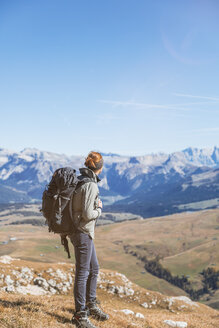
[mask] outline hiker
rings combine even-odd
[[[99,320],[103,321],[109,319],[109,316],[100,309],[97,304],[96,294],[97,280],[99,267],[94,244],[94,232],[96,221],[100,216],[102,211],[102,201],[98,198],[99,192],[97,183],[102,180],[97,176],[102,172],[103,166],[103,159],[101,154],[97,152],[91,151],[85,160],[84,167],[79,169],[81,175],[77,178],[80,180],[90,178],[94,181],[89,181],[83,184],[76,189],[73,200],[73,212],[74,222],[76,223],[77,229],[70,237],[72,243],[74,247],[75,255],[76,267],[74,287],[75,312],[71,322],[77,326],[75,327],[88,328],[96,328],[88,318],[88,314]]]

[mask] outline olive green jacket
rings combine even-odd
[[[100,207],[98,209],[99,191],[97,184],[101,180],[91,169],[87,168],[80,168],[79,170],[81,174],[80,178],[86,177],[93,178],[95,182],[91,181],[84,183],[80,187],[76,189],[73,200],[73,219],[76,226],[78,230],[88,234],[94,240],[94,232],[96,220],[100,217],[102,211]]]

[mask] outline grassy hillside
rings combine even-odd
[[[114,270],[126,274],[129,279],[141,286],[148,289],[161,292],[168,295],[186,295],[186,293],[179,288],[146,272],[144,268],[144,264],[137,258],[125,251],[127,247],[138,254],[145,255],[151,260],[158,255],[161,257],[161,262],[164,267],[170,269],[171,273],[181,275],[187,275],[196,288],[200,286],[202,277],[200,273],[203,269],[210,267],[219,268],[219,209],[189,213],[187,212],[173,215],[142,220],[129,221],[97,227],[96,230],[95,242],[100,265],[103,268]],[[5,221],[1,221],[0,242],[6,243],[1,245],[0,250],[0,255],[8,254],[14,257],[37,262],[55,263],[64,261],[68,263],[74,262],[73,247],[71,246],[72,259],[68,260],[66,254],[60,245],[59,237],[53,234],[49,234],[46,227],[26,225],[5,225]],[[4,216],[4,212],[1,212],[1,219],[17,220],[17,217]],[[218,300],[216,295],[209,296],[215,305]],[[209,297],[202,300],[210,305]],[[10,238],[16,238],[16,240],[10,240]]]
[[[50,263],[50,264],[20,260],[8,259],[6,256],[0,259],[1,264],[0,269],[0,285],[6,287],[7,292],[0,290],[0,328],[40,328],[51,327],[55,328],[68,327],[73,327],[70,322],[72,317],[74,308],[72,279],[74,281],[74,267],[72,264],[60,263]],[[97,295],[103,309],[110,314],[110,321],[99,323],[93,319],[91,319],[97,327],[110,328],[169,328],[165,321],[170,320],[176,322],[185,322],[189,328],[215,328],[219,322],[218,312],[202,304],[192,302],[187,298],[169,297],[157,292],[146,290],[128,280],[125,276],[109,270],[101,270],[98,281]],[[43,281],[43,286],[38,282]],[[129,315],[126,311],[132,311]]]
[[[103,227],[98,230],[100,232],[97,237],[97,241],[105,247],[99,249],[102,261],[104,267],[109,267],[112,261],[115,269],[119,268],[123,272],[127,271],[128,276],[141,286],[169,294],[174,293],[178,294],[179,290],[163,280],[142,272],[144,272],[141,261],[127,253],[125,260],[122,265],[122,248],[128,248],[138,255],[145,256],[149,259],[154,259],[158,254],[161,258],[161,264],[175,275],[187,275],[195,288],[200,288],[202,277],[200,273],[203,269],[210,267],[219,268],[219,209],[216,210],[203,211],[192,213],[182,213],[164,217],[148,219],[143,221],[139,221],[124,223],[118,226]],[[113,251],[116,255],[112,259]]]

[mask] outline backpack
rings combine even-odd
[[[88,177],[79,176],[78,178],[76,175],[76,170],[69,167],[64,167],[56,170],[53,175],[51,180],[44,191],[42,197],[42,207],[41,211],[43,215],[46,219],[46,223],[48,226],[49,233],[50,232],[58,233],[61,237],[61,242],[65,249],[68,254],[68,258],[70,258],[70,254],[68,244],[67,236],[77,231],[73,218],[72,208],[74,193],[78,187],[87,182],[96,180]]]

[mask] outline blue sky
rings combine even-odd
[[[31,147],[69,155],[83,155],[92,150],[130,155],[141,155],[154,152],[171,152],[191,146],[200,148],[218,146],[219,132],[219,2],[215,0],[137,0],[85,0],[81,1],[69,0],[27,0],[0,0],[0,109],[1,113],[0,134],[0,147],[15,150]]]

